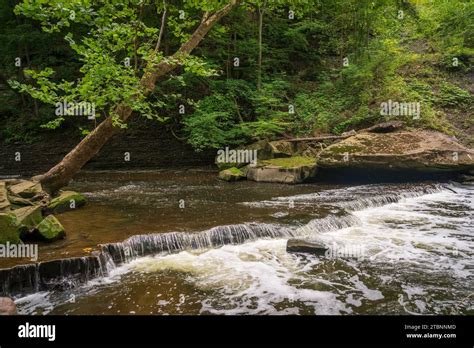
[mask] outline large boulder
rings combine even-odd
[[[233,168],[223,170],[219,172],[219,179],[230,182],[233,181],[237,181],[243,179],[245,179],[245,174],[239,169],[235,167],[231,167]]]
[[[57,218],[53,215],[49,215],[38,224],[37,229],[40,237],[44,240],[50,242],[60,239],[65,238],[65,232],[64,228]]]
[[[7,213],[0,213],[0,244],[4,244],[8,242],[13,244],[17,244],[21,242],[20,239],[20,234],[19,225],[15,216],[15,215]]]
[[[424,130],[402,131],[390,133],[361,133],[350,137],[328,147],[321,152],[318,161],[318,167],[330,169],[361,169],[365,170],[418,171],[430,173],[443,172],[463,172],[474,168],[474,151],[463,146],[451,137],[439,132]]]
[[[310,158],[298,156],[286,158],[280,158],[262,161],[255,167],[248,167],[247,174],[247,179],[259,182],[270,182],[290,184],[297,184],[315,176],[317,172],[316,162],[314,158]]]
[[[42,207],[37,205],[38,206],[28,206],[21,208],[13,210],[11,213],[16,216],[17,223],[25,227],[30,231],[36,227],[43,219],[42,212]]]
[[[7,297],[0,297],[0,315],[15,315],[17,314],[17,310],[16,306],[14,302],[11,298]]]
[[[46,214],[53,213],[58,214],[69,210],[73,210],[82,206],[86,203],[85,197],[81,194],[73,191],[63,191],[56,198],[52,199],[45,210]]]

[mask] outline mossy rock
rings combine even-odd
[[[51,242],[65,237],[65,232],[64,228],[57,218],[53,215],[49,215],[38,224],[37,229],[38,233],[43,240]]]
[[[249,167],[247,173],[246,172],[247,179],[259,182],[269,182],[291,184],[298,184],[315,177],[317,173],[316,159],[300,156],[293,156],[295,157],[283,158],[276,158],[259,162],[258,166],[254,167]]]
[[[4,244],[8,242],[13,244],[17,244],[21,242],[20,237],[19,225],[15,215],[7,213],[0,213],[0,244]]]
[[[303,166],[312,166],[316,164],[316,162],[315,158],[300,156],[292,156],[294,157],[277,158],[261,161],[260,164],[267,165],[272,165],[277,166],[283,168],[297,168]]]
[[[233,167],[219,172],[219,179],[230,182],[233,181],[237,181],[245,178],[245,174],[239,169],[235,167]]]
[[[16,216],[17,221],[19,225],[23,225],[29,230],[33,229],[37,225],[43,220],[42,211],[42,206],[28,206],[26,207],[20,208],[12,211],[12,214]]]
[[[85,197],[81,194],[73,191],[62,191],[59,196],[51,200],[46,209],[46,213],[50,214],[51,212],[56,214],[71,210],[73,210],[85,205],[86,201]]]

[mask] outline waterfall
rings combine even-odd
[[[360,220],[349,212],[356,210],[393,203],[405,198],[410,198],[441,191],[443,185],[432,185],[419,190],[408,190],[396,193],[392,192],[356,199],[344,199],[346,193],[354,194],[353,190],[339,190],[343,198],[338,202],[330,202],[335,206],[344,209],[347,214],[336,214],[313,220],[303,226],[289,226],[259,223],[252,223],[218,226],[205,231],[189,233],[185,232],[158,233],[133,236],[122,242],[99,245],[100,249],[88,256],[48,261],[18,266],[8,269],[0,269],[0,295],[11,295],[24,294],[47,290],[68,289],[84,283],[94,278],[107,276],[113,269],[136,258],[148,255],[177,252],[187,250],[212,248],[230,244],[241,244],[245,242],[261,238],[284,238],[300,236],[309,237],[322,233],[341,229],[360,224]],[[273,201],[260,202],[266,204],[270,202],[279,203],[284,199],[298,198],[316,204],[325,204],[327,198],[333,198],[332,194],[324,196],[315,194],[290,197],[280,197]]]
[[[108,270],[103,266],[106,266],[106,256],[102,253],[96,253],[95,255],[80,257],[55,260],[17,266],[7,269],[0,269],[0,294],[4,295],[23,294],[45,290],[62,289],[66,289],[71,288],[94,278],[108,275]]]

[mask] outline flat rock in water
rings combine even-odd
[[[287,252],[302,253],[307,253],[319,255],[323,257],[328,249],[325,245],[320,243],[298,239],[289,239],[287,243],[286,250]]]
[[[0,315],[16,315],[17,313],[16,305],[12,299],[8,297],[0,297]]]
[[[73,210],[82,206],[85,205],[86,201],[85,197],[81,194],[73,191],[63,191],[58,196],[51,200],[46,209],[46,213],[61,213],[66,211]]]
[[[12,211],[11,213],[15,215],[19,224],[26,226],[30,230],[35,227],[43,220],[42,211],[42,206],[25,206],[27,207],[20,208]]]
[[[245,179],[245,176],[243,172],[239,169],[235,167],[231,167],[233,168],[223,170],[219,172],[219,179],[230,182],[235,181],[242,180],[240,179]]]
[[[254,167],[249,167],[246,174],[249,180],[260,182],[267,182],[291,184],[296,184],[301,183],[308,179],[315,177],[317,172],[316,160],[311,158],[307,158],[299,156],[294,156],[296,157],[282,158],[263,161]]]

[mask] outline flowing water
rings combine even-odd
[[[86,193],[88,200],[87,207],[59,216],[69,235],[62,243],[40,246],[40,257],[45,260],[68,256],[83,256],[91,248],[100,254],[100,272],[83,283],[75,283],[65,290],[56,288],[15,296],[20,313],[28,314],[390,314],[474,314],[474,186],[431,182],[343,185],[314,183],[295,186],[247,182],[227,183],[218,181],[213,173],[195,171],[169,172],[149,173],[96,173],[84,175],[72,184],[72,188]],[[323,242],[332,252],[324,256],[286,253],[286,242],[291,236]]]

